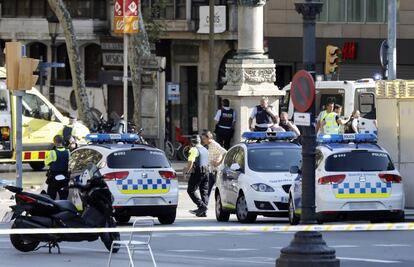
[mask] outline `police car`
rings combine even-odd
[[[246,223],[254,222],[258,215],[269,216],[286,216],[288,209],[288,193],[295,177],[289,171],[290,167],[299,164],[301,157],[301,146],[291,141],[297,136],[291,132],[246,132],[241,136],[247,140],[233,147],[227,152],[216,182],[215,198],[216,202],[215,211],[217,221],[228,221],[231,213],[235,213],[239,222]]]
[[[129,221],[131,216],[156,216],[161,224],[171,224],[175,222],[178,199],[178,183],[175,172],[163,151],[148,145],[138,144],[133,144],[139,137],[135,134],[90,134],[86,137],[90,143],[75,150],[71,153],[71,157],[69,165],[72,179],[79,179],[89,162],[105,166],[100,171],[103,175],[114,197],[113,205],[115,210],[115,219],[119,222],[124,223]]]
[[[316,182],[315,196],[317,217],[319,222],[338,220],[368,220],[372,222],[389,221],[399,222],[404,220],[404,208],[405,200],[402,179],[399,172],[394,166],[388,153],[376,143],[377,139],[375,134],[338,134],[334,135],[322,135],[318,137],[319,144],[316,151]],[[298,167],[293,167],[291,173],[298,173],[289,195],[289,220],[291,224],[297,224],[300,218],[301,206],[302,178]]]

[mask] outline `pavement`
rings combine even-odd
[[[279,257],[281,248],[286,246],[293,240],[293,233],[261,232],[190,232],[154,232],[151,244],[158,266],[172,267],[185,266],[209,267],[214,266],[222,267],[233,266],[252,267],[261,266],[275,266],[275,260]],[[380,231],[376,232],[325,232],[323,236],[328,245],[336,250],[336,255],[341,261],[341,266],[352,267],[356,266],[369,267],[414,266],[414,256],[412,252],[414,247],[414,231]],[[101,241],[73,243],[65,242],[61,244],[62,254],[53,253],[49,255],[47,249],[41,249],[35,252],[25,253],[19,252],[12,247],[8,236],[0,236],[0,266],[31,266],[58,267],[75,266],[105,266],[109,255]],[[198,218],[187,211],[196,207],[188,198],[186,191],[186,182],[180,181],[180,197],[176,223],[172,226],[240,226],[233,214],[230,221],[225,223],[220,223],[215,220],[214,209],[214,200],[210,200],[207,218]],[[40,187],[35,181],[42,181],[45,172],[34,172],[25,167],[25,184],[26,190],[38,191]],[[267,218],[259,217],[254,226],[288,225],[287,218]],[[4,190],[0,190],[0,218],[13,202],[10,198],[11,194]],[[151,261],[147,251],[140,251],[136,253],[136,265],[143,266],[151,266]],[[128,266],[126,250],[121,250],[114,258],[112,266]],[[10,177],[9,182],[15,175],[0,170],[0,178]],[[414,210],[407,210],[408,220],[413,221]],[[186,163],[173,163],[178,172]],[[0,228],[9,228],[10,224],[0,224]],[[129,238],[129,234],[122,234],[120,238],[125,239]],[[118,226],[124,227],[131,224]]]

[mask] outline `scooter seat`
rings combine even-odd
[[[68,200],[59,200],[55,201],[57,205],[60,208],[65,211],[70,211],[76,213],[77,213],[77,209],[76,208],[72,202]]]

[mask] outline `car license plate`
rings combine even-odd
[[[10,211],[6,212],[1,221],[2,223],[6,223],[10,222],[14,214],[14,211]]]

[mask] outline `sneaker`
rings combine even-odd
[[[207,217],[207,215],[205,211],[204,213],[199,213],[195,215],[198,217]]]
[[[192,214],[198,214],[196,213],[200,210],[198,209],[194,209],[196,210],[190,210],[188,211]]]
[[[196,212],[196,216],[201,217],[199,215],[205,214],[207,210],[207,207],[205,206],[203,206],[199,208],[197,214]]]

